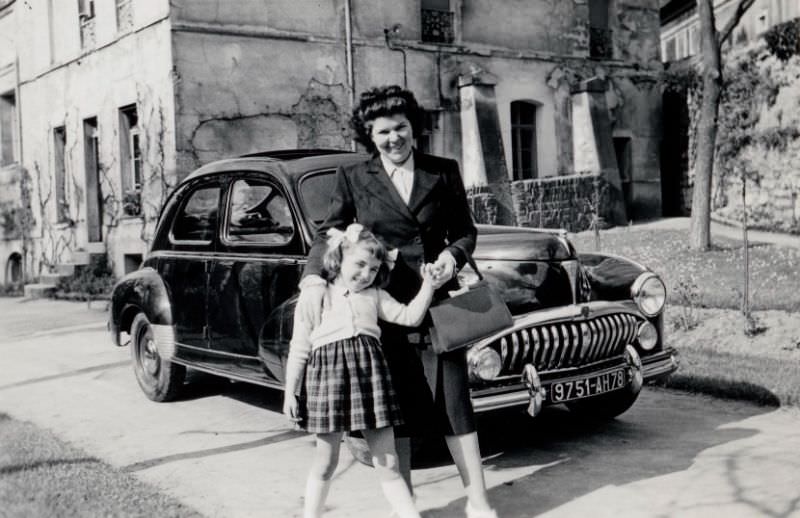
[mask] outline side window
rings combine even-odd
[[[188,200],[180,210],[173,224],[172,237],[174,241],[212,241],[217,227],[220,190],[218,186],[199,188],[191,194]]]
[[[291,241],[295,232],[292,215],[286,199],[277,188],[265,182],[251,179],[239,179],[232,184],[226,219],[225,240],[235,245],[240,243],[268,245],[285,245]]]

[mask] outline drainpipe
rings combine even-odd
[[[350,105],[351,111],[355,106],[355,95],[354,72],[353,54],[352,23],[351,0],[345,0],[345,29],[346,51],[347,81],[350,99]],[[356,151],[356,144],[355,140],[351,139],[351,151]]]
[[[17,161],[20,166],[24,163],[23,158],[23,154],[22,115],[22,103],[20,87],[21,83],[20,77],[19,60],[18,52],[15,58],[15,82],[16,80],[15,90],[17,136],[17,155],[18,159]]]
[[[402,54],[403,64],[403,88],[407,90],[407,59],[405,49],[392,46],[391,37],[398,34],[401,28],[400,24],[396,24],[390,28],[384,28],[385,42],[387,48],[393,51],[399,52]]]

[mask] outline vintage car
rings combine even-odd
[[[337,167],[365,159],[365,155],[327,150],[292,150],[250,155],[205,165],[183,180],[166,201],[155,230],[152,246],[141,268],[123,277],[113,289],[109,326],[115,345],[130,345],[136,379],[148,398],[166,402],[180,396],[187,368],[282,390],[298,284],[315,230],[324,219]],[[666,287],[655,273],[632,261],[609,254],[576,252],[564,231],[479,225],[475,258],[486,279],[499,289],[513,315],[513,325],[468,347],[472,405],[477,413],[511,407],[524,407],[534,416],[544,405],[561,404],[592,418],[612,418],[628,409],[635,401],[644,382],[672,373],[677,367],[676,352],[663,344],[663,313]],[[459,274],[462,284],[472,284],[478,277],[467,267]]]

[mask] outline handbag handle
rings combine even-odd
[[[471,253],[468,252],[464,255],[466,255],[466,259],[469,265],[470,265],[477,275],[480,281],[484,281],[484,277],[478,268],[477,265],[474,260]]]

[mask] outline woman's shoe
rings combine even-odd
[[[468,501],[465,509],[467,518],[499,518],[495,510],[491,508],[484,510],[478,510],[472,507]]]

